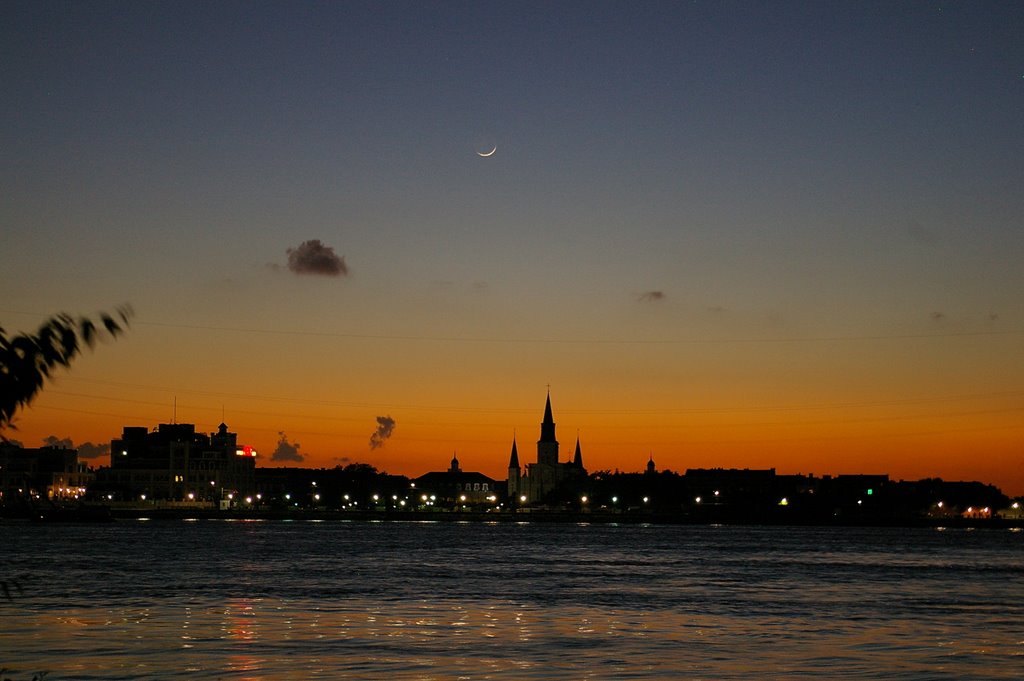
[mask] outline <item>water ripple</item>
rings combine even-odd
[[[14,681],[48,670],[48,679],[139,679],[148,678],[295,679],[313,677],[436,679],[575,679],[808,677],[1017,679],[1024,650],[1019,624],[1024,616],[1022,533],[840,528],[620,527],[594,525],[223,522],[130,522],[84,528],[4,523],[5,569],[18,576],[25,593],[0,606],[0,665]]]

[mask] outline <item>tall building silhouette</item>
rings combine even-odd
[[[568,462],[559,462],[559,443],[556,436],[556,426],[553,416],[549,391],[547,396],[537,449],[537,458],[535,463],[527,463],[525,473],[520,468],[517,445],[514,437],[508,468],[508,494],[517,503],[542,504],[548,501],[551,494],[566,483],[586,476],[579,439],[577,438],[573,460]]]
[[[251,493],[255,486],[255,453],[250,447],[238,446],[236,433],[230,432],[225,422],[219,425],[217,432],[208,434],[196,432],[194,424],[160,424],[151,433],[144,427],[124,427],[121,438],[111,440],[111,466],[97,471],[97,482],[119,491],[132,499],[144,494],[146,498],[176,500],[191,499],[219,501],[228,493],[240,495]]]

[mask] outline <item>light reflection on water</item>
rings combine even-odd
[[[15,681],[48,670],[48,679],[218,678],[229,679],[335,678],[510,679],[745,678],[749,677],[1019,678],[1023,656],[1024,536],[1020,532],[838,528],[647,527],[594,525],[292,522],[147,522],[96,526],[0,525],[5,553],[3,573],[19,577],[25,592],[0,606],[0,664]]]

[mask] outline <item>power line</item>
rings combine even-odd
[[[1010,330],[967,331],[962,332],[809,336],[689,338],[661,339],[534,338],[526,337],[441,336],[402,334],[374,334],[263,328],[176,324],[153,322],[137,322],[136,326],[235,333],[332,338],[357,340],[491,344],[585,345],[668,345],[769,344],[882,341],[895,340],[917,340],[1022,335],[1024,331]]]
[[[652,346],[742,344],[780,344],[909,340],[934,340],[979,337],[995,337],[1023,335],[1024,330],[977,330],[956,332],[831,335],[808,336],[687,338],[636,339],[620,338],[570,338],[536,337],[444,336],[421,334],[370,334],[366,333],[223,326],[219,325],[185,324],[137,320],[131,326],[226,333],[380,341],[461,343],[484,344],[585,345],[628,345]],[[2,313],[44,318],[48,315],[12,310],[0,310]]]
[[[915,398],[835,402],[830,403],[796,404],[761,406],[692,407],[655,409],[585,409],[559,408],[559,413],[569,415],[632,415],[643,416],[764,412],[818,411],[837,409],[860,409],[876,407],[908,406],[970,401],[1016,398],[1024,397],[1024,391],[999,391],[987,393],[973,393]],[[474,407],[339,401],[303,398],[293,398],[233,392],[200,390],[104,380],[68,375],[61,377],[61,381],[85,383],[138,390],[156,391],[171,394],[188,394],[253,401],[346,408],[399,409],[414,411],[438,411],[460,413],[535,414],[536,408]],[[57,393],[64,392],[52,387],[48,392]]]

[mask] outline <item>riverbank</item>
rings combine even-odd
[[[210,508],[155,507],[151,506],[115,507],[86,505],[81,507],[34,513],[20,509],[7,509],[2,518],[49,522],[157,521],[169,520],[248,521],[343,522],[427,522],[631,524],[815,526],[994,528],[1024,528],[1024,519],[993,518],[931,517],[836,516],[828,517],[797,512],[785,508],[759,513],[712,512],[692,513],[661,513],[649,511],[588,510],[583,511],[526,509],[510,511],[386,510],[268,509],[222,510]]]

